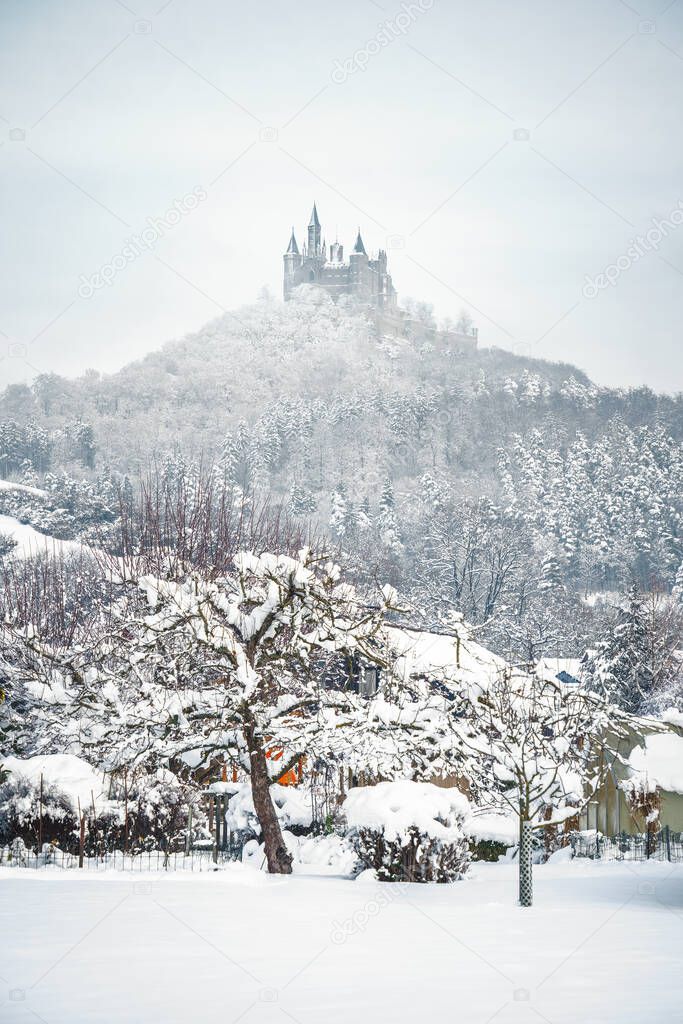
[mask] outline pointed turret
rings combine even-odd
[[[319,256],[321,248],[321,228],[316,205],[314,202],[312,213],[308,227],[308,256]]]
[[[288,247],[283,257],[284,267],[284,297],[286,301],[289,297],[292,289],[297,283],[297,276],[302,264],[302,257],[299,250],[295,235],[293,227]]]
[[[288,247],[285,254],[296,255],[300,255],[298,245],[296,240],[295,235],[294,227],[292,227],[291,235]]]
[[[359,227],[356,241],[354,246],[353,253],[367,255],[361,235]]]

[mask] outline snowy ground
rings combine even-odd
[[[39,532],[29,524],[22,523],[13,516],[0,514],[0,534],[10,537],[16,542],[17,546],[14,550],[15,555],[22,558],[34,557],[41,555],[67,556],[71,554],[82,554],[84,550],[83,545],[76,541],[60,540]]]
[[[682,1020],[683,865],[571,863],[536,868],[536,907],[516,908],[513,865],[475,865],[468,880],[448,886],[392,886],[326,877],[272,878],[239,864],[210,875],[79,876],[72,872],[0,869],[1,998],[0,1017],[4,1024],[126,1022],[163,1024],[293,1022],[300,1024],[395,1024],[431,1022],[594,1024]]]

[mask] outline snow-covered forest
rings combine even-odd
[[[455,611],[479,629],[480,639],[514,663],[534,663],[543,656],[574,657],[615,647],[623,619],[634,619],[629,657],[650,666],[636,706],[646,709],[676,702],[682,573],[683,407],[682,397],[596,387],[577,369],[491,349],[450,351],[429,306],[410,303],[406,337],[381,333],[371,311],[348,299],[335,303],[323,292],[304,285],[289,304],[266,296],[106,378],[90,371],[77,380],[40,375],[30,387],[10,386],[0,398],[0,552],[11,553],[18,536],[16,522],[63,541],[79,540],[116,550],[122,544],[122,523],[150,481],[172,493],[186,492],[207,478],[223,492],[276,504],[305,532],[325,537],[359,582],[382,577],[418,608],[428,627],[444,623]],[[589,654],[595,675],[603,671]]]

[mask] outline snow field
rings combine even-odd
[[[58,557],[82,554],[84,550],[84,546],[76,540],[60,540],[48,535],[41,533],[29,524],[22,523],[15,517],[8,515],[0,514],[0,533],[13,539],[17,545],[14,554],[21,558],[28,558],[43,555]]]
[[[148,875],[131,879],[117,873],[80,877],[76,872],[0,870],[0,932],[4,937],[0,986],[0,1019],[6,1024],[42,1021],[51,1024],[185,1024],[189,1022],[326,1024],[453,1021],[476,1024],[549,1021],[553,1024],[644,1024],[654,1018],[679,1021],[683,989],[680,965],[683,912],[683,864],[608,864],[559,860],[535,869],[536,906],[527,910],[515,906],[516,868],[509,864],[474,864],[466,881],[446,886],[378,884],[365,876],[355,882],[327,877],[271,877],[240,864],[210,875]]]

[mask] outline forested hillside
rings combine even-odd
[[[592,594],[626,590],[634,581],[644,590],[672,591],[683,556],[683,397],[597,387],[573,366],[524,358],[497,349],[451,350],[426,307],[411,308],[407,338],[380,332],[368,311],[304,286],[287,305],[267,298],[224,317],[107,378],[91,371],[75,381],[52,375],[38,377],[31,387],[11,386],[0,398],[0,475],[45,490],[43,497],[5,489],[0,510],[59,537],[77,536],[116,522],[120,501],[154,465],[166,482],[192,479],[204,470],[239,492],[265,492],[303,520],[310,518],[368,572],[379,570],[437,619],[456,611],[484,626],[491,644],[528,658],[548,650],[579,653],[598,628]]]

